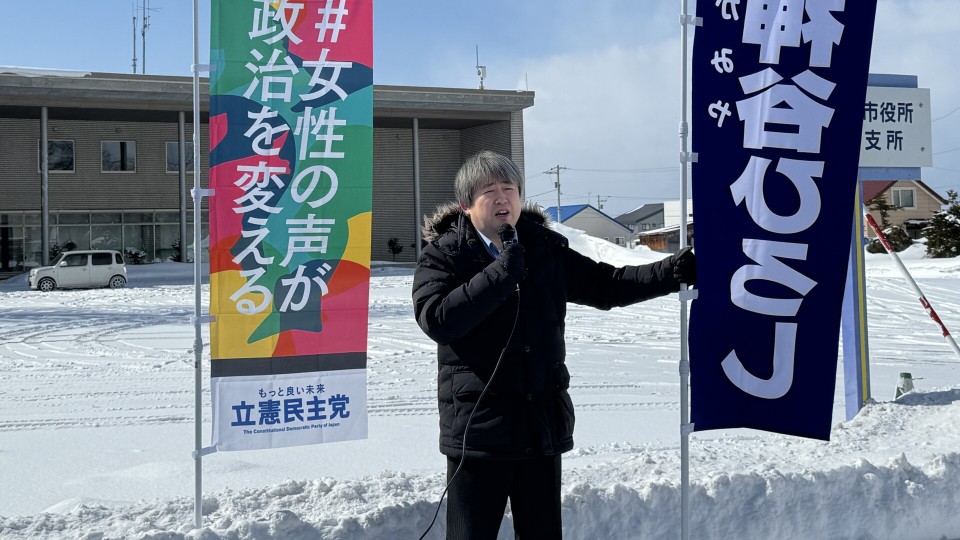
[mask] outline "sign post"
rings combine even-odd
[[[846,419],[851,420],[871,397],[864,257],[864,236],[867,224],[863,219],[863,180],[920,180],[922,166],[932,166],[930,89],[918,88],[916,76],[881,74],[870,74],[864,107],[858,176],[858,193],[852,209],[855,219],[842,315],[845,400]]]

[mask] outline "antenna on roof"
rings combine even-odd
[[[149,13],[152,12],[159,11],[159,8],[155,9],[149,7],[149,0],[140,0],[143,2],[141,5],[143,13],[142,18],[141,34],[142,42],[142,54],[141,73],[145,74],[146,66],[146,33],[150,26],[150,17]]]
[[[476,46],[476,64],[477,74],[480,79],[480,84],[479,89],[484,89],[484,85],[483,82],[486,77],[486,66],[479,65],[479,49],[477,44]]]
[[[136,7],[136,3],[134,2],[132,3],[133,23],[133,44],[132,73],[136,75],[137,69],[137,64],[136,47],[137,41],[136,34],[137,22]]]

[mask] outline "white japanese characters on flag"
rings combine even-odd
[[[268,61],[259,50],[252,48],[246,68],[254,75],[243,96],[264,104],[259,112],[247,114],[253,122],[243,135],[250,140],[252,153],[263,158],[254,165],[237,164],[237,184],[245,194],[233,201],[238,205],[232,211],[245,215],[259,210],[258,214],[281,214],[285,208],[269,204],[285,185],[278,175],[288,172],[288,166],[280,160],[279,136],[290,129],[273,107],[282,106],[289,110],[294,100],[294,77],[301,71],[284,49],[273,49]],[[240,266],[251,255],[257,267],[240,271],[247,282],[230,296],[241,314],[258,314],[271,305],[273,289],[255,283],[268,272],[263,267],[274,263],[275,256],[264,256],[262,242],[271,235],[267,218],[247,216],[246,223],[256,228],[243,228],[242,237],[254,239],[232,261]],[[332,144],[343,140],[343,135],[335,134],[333,128],[345,126],[347,121],[336,118],[336,106],[320,110],[314,117],[314,108],[307,106],[296,119],[295,136],[299,137],[298,159],[302,165],[316,159],[344,159],[345,153],[332,151]],[[293,23],[304,5],[283,0],[274,9],[272,0],[257,0],[261,7],[256,7],[249,38],[260,38],[266,46],[287,39],[296,45],[304,41],[293,31]],[[337,220],[321,218],[312,213],[305,218],[285,218],[287,245],[280,267],[286,268],[296,253],[326,253],[329,235]],[[301,167],[290,188],[292,202],[317,208],[332,200],[337,193],[338,179],[335,169],[320,163]],[[323,48],[317,61],[303,61],[304,69],[313,69],[307,91],[297,93],[298,102],[316,100],[333,90],[342,100],[348,95],[336,84],[343,68],[352,68],[352,62],[333,62],[326,59],[330,49]],[[316,275],[307,279],[304,265],[299,265],[293,278],[280,280],[287,290],[279,311],[298,311],[306,307],[312,285],[318,286],[323,297],[327,292],[323,266],[315,270]],[[329,41],[336,44],[340,31],[348,30],[343,18],[347,13],[341,0],[339,7],[318,7],[324,24],[318,26],[317,41],[325,42],[329,31]],[[324,143],[324,151],[308,151],[314,141]],[[314,196],[325,175],[330,187]],[[262,297],[259,303],[249,299],[250,292]],[[323,73],[326,68],[333,69],[329,78],[324,78]]]
[[[693,167],[696,224],[725,224],[696,230],[698,265],[704,271],[698,282],[699,296],[691,311],[691,356],[694,422],[696,430],[743,426],[819,437],[828,436],[832,386],[827,405],[814,406],[818,412],[795,422],[776,418],[777,410],[757,408],[782,401],[783,411],[798,409],[822,368],[834,374],[846,252],[834,254],[819,241],[827,231],[846,235],[852,222],[851,203],[856,180],[857,124],[849,136],[850,97],[864,92],[868,53],[855,60],[847,52],[859,31],[858,14],[845,9],[844,0],[719,0],[698,3],[698,14],[705,13],[703,27],[696,32],[693,75],[694,150],[700,157]],[[865,62],[851,72],[849,62]],[[862,97],[853,112],[861,116]],[[865,10],[871,30],[873,14]],[[825,426],[820,411],[828,413]]]
[[[743,147],[753,149],[769,148],[790,149],[814,155],[820,152],[822,130],[829,125],[834,111],[800,90],[826,101],[835,85],[808,70],[792,78],[793,84],[780,84],[784,80],[772,67],[739,79],[745,97],[735,104],[744,125]],[[805,260],[808,245],[777,240],[744,239],[743,250],[748,258],[758,263],[741,266],[730,281],[731,302],[742,309],[775,317],[796,317],[805,295],[817,284],[779,259]],[[764,183],[771,160],[752,155],[743,173],[730,188],[736,205],[742,204],[758,227],[775,235],[787,235],[804,231],[815,222],[820,213],[821,201],[815,178],[821,178],[824,160],[779,158],[775,169],[795,185],[801,203],[793,215],[779,215],[770,209],[764,197]],[[749,394],[770,399],[782,397],[792,385],[797,322],[776,322],[772,377],[760,379],[746,370],[734,351],[730,352],[722,362],[724,372],[733,384]],[[760,2],[748,2],[742,42],[760,45],[760,61],[765,64],[779,64],[780,49],[785,46],[799,46],[801,35],[802,0],[782,10],[758,9]],[[833,44],[839,42],[841,28],[826,9],[810,10],[806,40],[811,43],[810,66],[829,67]],[[748,292],[746,284],[752,280],[764,280],[786,286],[799,294],[800,298],[769,298]],[[766,130],[768,123],[797,127],[796,133]]]

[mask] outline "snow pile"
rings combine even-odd
[[[771,460],[738,467],[728,442],[716,446],[709,441],[694,442],[692,470],[710,470],[705,477],[694,481],[691,492],[691,527],[698,539],[750,538],[870,538],[935,539],[960,535],[960,453],[938,454],[922,464],[913,464],[902,454],[877,465],[862,457],[833,468],[817,468],[813,462],[789,471],[775,465],[785,443],[793,442],[800,446],[824,444],[773,436],[769,441],[751,441],[755,451]],[[88,504],[61,505],[56,513],[0,519],[0,534],[3,538],[282,539],[319,538],[344,540],[418,538],[432,518],[442,485],[440,474],[420,475],[386,471],[378,475],[339,481],[334,479],[290,480],[264,487],[227,490],[205,496],[203,505],[206,527],[192,531],[193,500],[185,497],[115,506]],[[644,539],[672,539],[678,537],[680,496],[675,476],[676,458],[674,449],[633,447],[630,452],[567,476],[562,501],[565,538]],[[960,389],[908,394],[896,402],[870,405],[854,421],[836,426],[835,434],[848,441],[877,438],[881,426],[903,426],[902,436],[911,437],[910,426],[921,425],[953,430],[960,424]],[[440,538],[444,525],[443,510],[430,538]],[[499,538],[512,538],[508,515]]]
[[[955,487],[960,478],[960,453],[939,457],[918,469],[903,458],[883,466],[875,466],[865,460],[833,470],[783,474],[778,470],[718,475],[691,487],[691,528],[696,539],[750,538],[763,539],[856,538],[896,538],[935,539],[960,532],[960,519],[955,510],[960,504],[960,498]],[[634,538],[671,539],[678,538],[680,493],[672,484],[649,483],[635,488],[620,484],[605,488],[596,488],[586,484],[575,484],[564,497],[565,538]]]
[[[583,231],[560,224],[551,221],[550,228],[567,237],[570,247],[580,253],[594,260],[608,263],[615,266],[634,265],[644,264],[659,261],[670,254],[655,252],[644,246],[640,246],[636,249],[629,249],[604,240],[587,235]]]
[[[368,361],[369,438],[362,441],[271,450],[212,454],[203,459],[203,528],[194,529],[193,472],[193,267],[185,263],[130,266],[129,288],[42,293],[27,290],[25,275],[0,283],[0,462],[5,490],[0,490],[0,538],[169,539],[415,539],[428,527],[443,488],[445,463],[437,448],[435,345],[416,328],[410,304],[412,270],[376,264],[371,279]],[[960,538],[960,365],[886,254],[866,256],[873,402],[851,421],[843,421],[843,384],[838,380],[831,441],[822,442],[747,430],[695,433],[691,440],[691,538],[809,539],[814,538],[932,540]],[[609,312],[569,305],[566,330],[573,399],[578,413],[575,449],[563,457],[563,516],[566,539],[676,539],[680,528],[679,457],[678,302],[673,295]],[[960,329],[960,259],[927,260],[916,246],[901,255],[949,328]],[[616,265],[654,262],[667,254],[625,249],[558,225],[576,250]],[[892,400],[899,372],[912,372],[918,391]],[[203,381],[204,440],[210,435],[209,382]],[[445,523],[443,508],[429,538],[443,538]],[[509,512],[498,538],[513,538]]]

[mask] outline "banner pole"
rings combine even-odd
[[[908,284],[917,296],[919,301],[930,317],[940,328],[943,336],[956,355],[960,360],[960,348],[932,306],[925,297],[918,285],[902,262],[896,252],[890,244],[886,236],[879,227],[872,215],[868,212],[864,211],[864,216],[901,273]]]
[[[695,291],[687,291],[687,284],[681,284],[679,297],[680,305],[680,359],[679,363],[680,385],[680,411],[681,417],[680,426],[681,474],[681,540],[689,540],[689,437],[693,427],[689,422],[689,387],[690,365],[688,357],[688,301],[696,297]],[[696,159],[688,150],[688,138],[689,128],[687,118],[688,76],[687,78],[688,54],[687,45],[689,24],[698,24],[698,20],[688,14],[687,0],[681,0],[681,12],[680,16],[681,34],[681,118],[679,128],[679,134],[681,143],[680,158],[680,208],[681,212],[680,249],[687,247],[687,219],[688,215],[687,202],[688,164]]]
[[[202,319],[201,306],[201,234],[202,224],[201,201],[200,117],[199,44],[199,25],[198,20],[199,0],[193,0],[193,152],[194,174],[193,207],[194,223],[194,290],[195,294],[194,321],[195,338],[194,342],[195,364],[195,500],[195,527],[199,530],[202,526],[202,362],[203,344],[201,330]]]

